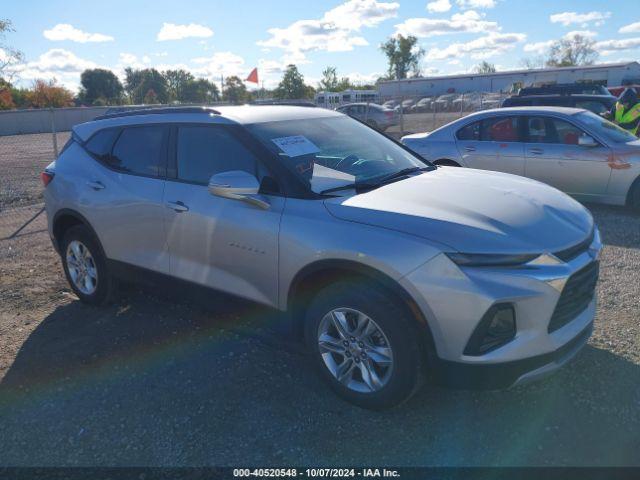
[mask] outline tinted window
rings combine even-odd
[[[552,118],[538,117],[532,117],[527,120],[528,141],[534,143],[547,143],[571,145],[578,145],[579,139],[583,132],[572,124],[562,120]]]
[[[161,174],[161,167],[163,163],[165,144],[165,128],[158,126],[125,128],[118,138],[114,147],[109,163],[116,169],[131,173],[157,176]]]
[[[103,161],[108,161],[113,144],[120,131],[119,129],[109,129],[100,131],[93,135],[85,145],[85,148],[96,158]]]
[[[464,127],[457,132],[457,138],[460,140],[465,140],[476,141],[480,140],[480,128],[481,122],[475,122],[471,124]]]
[[[482,120],[482,125],[481,140],[486,141],[513,142],[519,141],[518,126],[518,117],[507,117],[501,116]]]
[[[218,173],[235,170],[245,171],[257,176],[258,162],[253,154],[230,132],[226,128],[203,126],[194,126],[192,127],[182,127],[178,129],[177,155],[178,179],[206,184],[208,184],[211,176]]]
[[[576,115],[576,119],[608,140],[618,143],[619,142],[628,142],[637,140],[637,137],[629,132],[610,122],[598,116],[591,112],[582,112]]]

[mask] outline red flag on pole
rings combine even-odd
[[[258,74],[257,67],[251,71],[249,75],[246,79],[247,82],[250,82],[258,84],[259,82],[258,78]]]

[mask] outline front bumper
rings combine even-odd
[[[549,325],[566,285],[572,286],[570,280],[576,273],[583,272],[597,261],[602,247],[597,231],[589,247],[573,258],[564,262],[553,256],[545,255],[525,265],[514,267],[458,267],[444,254],[436,256],[425,264],[401,279],[404,288],[411,293],[427,321],[435,348],[431,360],[437,367],[436,377],[446,385],[461,387],[501,388],[530,381],[552,372],[571,359],[586,342],[592,330],[596,307],[595,296],[584,304],[559,327]],[[514,338],[500,347],[480,355],[465,355],[465,347],[484,314],[495,304],[512,304],[516,317],[516,333]]]

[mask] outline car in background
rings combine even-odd
[[[518,95],[522,96],[539,95],[549,95],[553,94],[566,95],[578,94],[597,95],[608,95],[610,94],[606,87],[602,85],[590,83],[573,83],[569,84],[550,84],[532,87],[523,87],[518,90]]]
[[[639,97],[640,95],[640,85],[634,84],[630,84],[632,85],[619,86],[607,87],[607,89],[609,93],[617,98],[628,88],[632,88],[636,93]]]
[[[583,108],[597,114],[601,114],[610,111],[617,98],[611,95],[575,94],[546,94],[544,95],[519,95],[506,98],[502,103],[501,107],[553,106],[556,107],[564,107]]]
[[[430,133],[408,135],[400,139],[402,143],[428,160],[438,165],[468,167],[510,173],[535,179],[555,187],[583,201],[630,206],[640,210],[640,140],[625,130],[587,110],[561,107],[514,107],[478,112],[457,120]]]
[[[383,131],[393,126],[398,125],[398,116],[395,111],[373,103],[352,103],[342,105],[335,110],[337,111],[346,114],[361,121],[378,130]]]
[[[299,340],[309,360],[332,389],[347,400],[364,407],[379,409],[398,405],[413,394],[425,376],[456,387],[497,388],[527,383],[553,372],[574,357],[587,342],[593,329],[601,238],[592,217],[583,206],[551,187],[519,177],[468,169],[438,169],[389,138],[348,117],[328,109],[284,106],[233,106],[216,108],[164,108],[108,115],[73,127],[71,138],[58,158],[42,172],[48,231],[71,287],[82,303],[103,305],[114,291],[116,276],[173,279],[176,289],[206,288],[225,292],[281,311],[291,329],[280,334],[283,345]],[[86,309],[87,322],[102,316],[98,309]]]
[[[410,113],[423,113],[431,111],[432,96],[422,98],[412,106],[410,108]]]

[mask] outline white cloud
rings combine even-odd
[[[99,67],[96,63],[78,57],[73,53],[67,50],[56,48],[48,51],[39,56],[36,60],[13,66],[11,70],[23,81],[39,79],[51,80],[56,79],[64,86],[73,90],[78,88],[81,72],[87,69]]]
[[[52,41],[62,41],[67,40],[80,43],[95,42],[107,42],[115,40],[112,36],[110,36],[98,33],[88,33],[76,28],[69,24],[57,24],[52,29],[43,31],[44,37]]]
[[[457,3],[460,8],[467,9],[473,9],[494,8],[496,5],[496,0],[457,0]]]
[[[597,42],[594,47],[597,51],[603,55],[609,55],[620,51],[629,50],[640,48],[640,37],[635,37],[619,40],[609,40]]]
[[[498,31],[500,29],[497,22],[488,21],[484,20],[482,15],[472,10],[465,11],[467,12],[453,14],[450,19],[412,18],[407,19],[403,23],[395,25],[397,34],[408,35],[413,35],[417,37],[422,38],[453,33]]]
[[[433,48],[428,51],[426,55],[426,60],[445,60],[469,56],[475,59],[483,59],[502,54],[514,48],[516,44],[525,40],[527,35],[517,33],[490,33],[489,35],[477,38],[471,41],[463,43],[453,43],[444,48]]]
[[[452,6],[449,0],[435,0],[427,4],[427,11],[434,13],[441,13],[446,12],[450,10]]]
[[[157,35],[157,41],[178,40],[189,38],[205,38],[213,36],[213,31],[207,27],[199,24],[193,23],[186,25],[181,25],[170,23],[163,23],[162,27]]]
[[[236,75],[242,78],[249,72],[244,66],[245,62],[243,57],[228,51],[225,52],[217,52],[210,56],[206,57],[199,57],[192,59],[192,62],[200,66],[191,70],[194,75],[204,77],[213,80],[218,80],[222,74],[226,77]]]
[[[365,46],[369,43],[361,36],[354,34],[364,27],[374,27],[385,20],[397,16],[399,4],[395,2],[379,2],[375,0],[348,0],[348,1],[326,12],[321,19],[305,20],[299,20],[284,28],[269,28],[270,39],[256,42],[259,46],[267,48],[277,48],[285,51],[285,60],[294,63],[306,63],[305,52],[316,51],[349,51],[358,46]]]
[[[619,29],[619,33],[627,34],[628,33],[640,33],[640,22],[635,22],[624,26]]]
[[[556,40],[549,40],[545,41],[530,43],[523,46],[523,51],[532,53],[541,54],[546,53]]]
[[[591,39],[597,36],[597,32],[592,31],[588,30],[575,30],[569,32],[565,34],[563,38],[566,39],[571,39],[576,36],[578,35],[586,38]]]
[[[601,25],[607,19],[611,17],[611,12],[603,12],[594,11],[582,14],[574,12],[564,12],[550,15],[550,21],[553,23],[561,23],[562,25],[567,26],[574,24],[581,24],[583,27],[593,22],[597,26]]]

